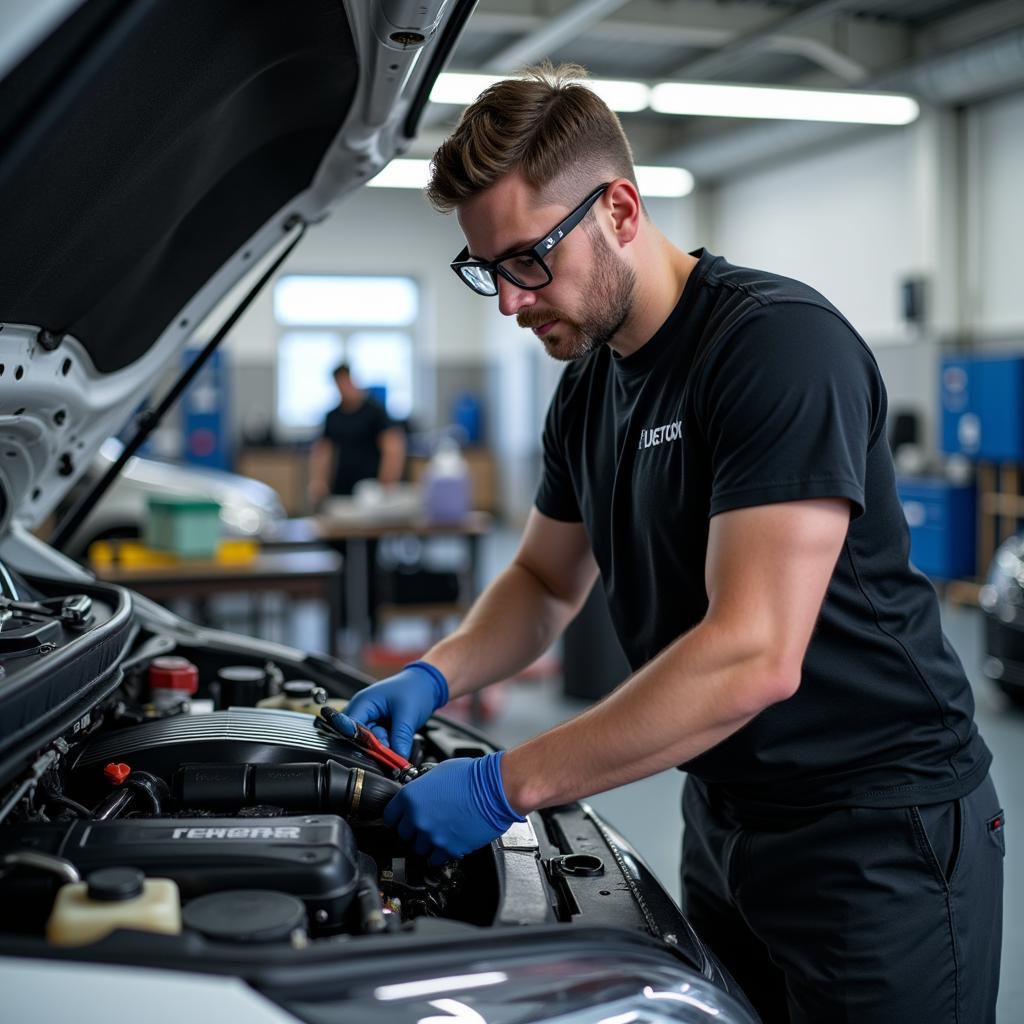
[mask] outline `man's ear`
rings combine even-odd
[[[613,181],[602,199],[601,206],[610,216],[610,222],[613,234],[620,247],[630,244],[636,237],[642,215],[642,202],[636,187],[628,178],[619,177]]]

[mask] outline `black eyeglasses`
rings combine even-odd
[[[499,274],[518,288],[536,290],[545,287],[554,278],[544,259],[586,215],[590,209],[609,187],[610,182],[601,185],[533,247],[511,253],[489,262],[469,258],[468,246],[463,249],[451,264],[452,269],[475,293],[491,297],[498,293],[497,278]]]

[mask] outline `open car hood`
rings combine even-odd
[[[476,0],[206,0],[192,5],[163,0],[50,0],[19,16],[0,41],[0,454],[0,534],[31,529],[45,519],[88,465],[104,440],[120,430],[182,350],[199,323],[246,274],[407,146],[428,93]]]

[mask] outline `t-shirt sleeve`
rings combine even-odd
[[[702,369],[700,416],[710,452],[712,481],[709,515],[743,507],[814,498],[846,498],[852,503],[854,518],[864,512],[867,454],[884,425],[881,377],[872,356],[848,323],[828,309],[802,302],[770,306],[752,315],[719,343]]]
[[[379,438],[383,432],[396,425],[383,406],[375,403],[373,408],[374,412],[373,429],[375,438]]]
[[[325,416],[322,435],[325,439],[334,442],[334,436],[335,410],[330,410]]]
[[[566,443],[562,423],[562,403],[560,397],[562,390],[561,385],[556,391],[548,408],[542,438],[542,473],[534,504],[540,512],[553,519],[568,522],[580,522],[582,517],[572,482],[566,451]]]

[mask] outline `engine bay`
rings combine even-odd
[[[62,947],[98,940],[118,926],[176,934],[198,933],[213,942],[282,943],[297,947],[333,937],[404,930],[425,916],[479,925],[493,923],[497,909],[493,859],[485,851],[439,868],[431,867],[379,821],[383,808],[404,783],[446,756],[486,752],[439,723],[416,738],[409,769],[391,768],[329,727],[319,711],[345,708],[344,678],[329,678],[327,659],[295,662],[262,656],[256,640],[233,650],[199,640],[140,629],[124,641],[124,657],[106,693],[42,749],[33,750],[32,770],[0,799],[0,901],[4,935],[41,936]],[[0,598],[0,695],[9,716],[39,688],[30,677],[58,649],[92,648],[116,614],[116,594],[108,605],[95,592],[44,597],[22,580],[18,597]],[[153,916],[147,902],[155,880],[170,885],[172,903]],[[79,676],[74,685],[84,691],[91,681]]]
[[[366,680],[332,658],[192,625],[119,587],[92,581],[71,584],[4,572],[0,578],[0,868],[0,950],[34,949],[37,955],[144,959],[156,942],[159,963],[226,963],[234,956],[311,955],[360,938],[450,934],[450,930],[582,923],[631,929],[683,942],[679,911],[622,839],[582,804],[547,809],[465,858],[436,868],[381,821],[382,810],[403,785],[447,758],[483,755],[495,748],[462,724],[434,717],[417,734],[408,763],[397,768],[330,726],[334,715]]]

